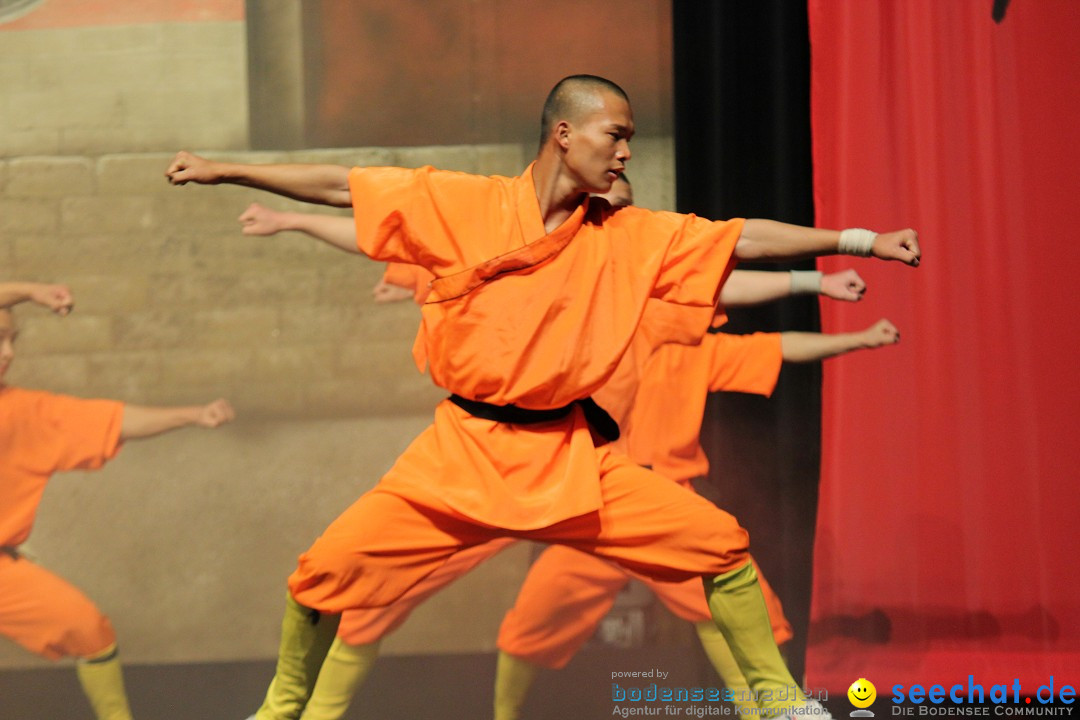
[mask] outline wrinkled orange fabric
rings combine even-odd
[[[53,473],[60,471],[99,468],[119,451],[123,404],[106,400],[87,400],[0,385],[0,545],[17,546],[29,537],[44,488]],[[93,656],[115,642],[115,634],[107,618],[78,589],[23,557],[16,559],[0,553],[0,634],[36,653],[53,660],[66,655],[81,657]]]
[[[593,396],[623,428],[622,438],[614,445],[638,461],[689,487],[690,480],[708,473],[708,462],[698,442],[708,392],[732,391],[771,395],[780,372],[782,353],[779,334],[728,335],[720,332],[706,335],[699,346],[664,344],[666,324],[679,321],[659,303],[648,304],[637,333],[612,376]],[[507,615],[500,630],[499,648],[544,667],[562,668],[591,635],[633,574],[609,562],[557,545],[544,552],[530,570],[513,609]],[[353,645],[373,642],[400,625],[419,603],[503,548],[502,544],[488,543],[460,553],[387,608],[344,613],[338,635]],[[711,619],[698,579],[673,584],[638,575],[675,615],[695,623]],[[418,303],[424,300],[433,276],[418,266],[388,263],[384,281],[413,291]],[[760,581],[777,645],[793,637],[780,601],[758,567]],[[723,325],[727,316],[720,311],[711,323],[714,328]]]
[[[635,334],[646,307],[666,319],[659,332],[667,342],[698,343],[713,317],[722,278],[729,272],[742,221],[713,222],[690,216],[586,202],[557,230],[545,235],[530,168],[518,178],[487,178],[430,169],[356,168],[349,174],[359,248],[372,258],[422,266],[435,273],[418,332],[434,383],[469,399],[539,409],[560,407],[595,392],[611,376]],[[436,497],[460,514],[486,524],[514,529],[535,529],[599,508],[593,437],[577,411],[566,421],[526,427],[496,423],[441,408],[432,427],[416,440],[413,454],[438,459],[438,465],[394,467],[382,486]]]
[[[644,575],[673,582],[719,574],[741,567],[749,561],[747,532],[732,517],[693,492],[664,479],[604,446],[594,453],[601,497],[600,509],[538,529],[513,531],[482,524],[460,515],[436,500],[422,504],[379,486],[365,494],[336,519],[299,559],[298,567],[289,580],[290,591],[299,603],[323,612],[338,613],[357,608],[380,607],[395,602],[418,583],[442,567],[459,552],[504,537],[562,544],[602,557]]]
[[[631,458],[673,480],[690,480],[708,475],[709,463],[700,444],[700,434],[708,393],[717,391],[740,392],[770,396],[775,389],[783,359],[779,333],[756,333],[748,335],[709,333],[698,347],[663,345],[649,358],[628,420],[625,448]]]
[[[609,562],[564,546],[552,546],[544,551],[532,565],[514,605],[505,616],[499,631],[497,645],[500,650],[543,667],[559,669],[566,665],[594,633],[601,621],[614,604],[618,594],[633,578],[645,583],[671,612],[682,619],[696,623],[712,620],[700,578],[681,582],[665,582],[630,572]],[[759,580],[775,641],[779,646],[794,636],[778,598],[762,574]]]
[[[18,546],[29,536],[46,483],[54,472],[79,469],[98,469],[119,450],[123,404],[107,400],[88,400],[0,385],[0,545]]]
[[[733,391],[772,395],[782,365],[780,334],[731,335],[720,333],[708,334],[699,346],[654,345],[648,332],[640,333],[614,376],[615,381],[596,394],[596,400],[619,420],[623,433],[618,445],[636,461],[690,489],[690,480],[708,473],[708,462],[698,442],[708,392]],[[699,623],[712,618],[699,579],[673,583],[640,576],[570,548],[554,547],[547,549],[532,566],[512,609],[507,613],[499,631],[498,648],[540,666],[562,668],[593,633],[631,576],[643,581],[675,615]],[[780,601],[759,570],[759,580],[777,645],[793,637]],[[647,313],[644,328],[656,327]]]
[[[504,537],[479,545],[469,547],[454,554],[443,564],[412,587],[398,600],[384,607],[351,610],[343,613],[338,628],[338,636],[344,642],[353,646],[375,643],[400,627],[417,607],[437,592],[517,541],[513,538]]]
[[[66,656],[80,658],[93,657],[117,641],[110,621],[80,590],[58,576],[23,557],[16,559],[0,554],[0,635],[8,638],[30,651],[51,660],[56,660]]]
[[[713,317],[721,279],[728,270],[743,221],[714,222],[688,215],[658,213],[632,207],[614,209],[604,201],[585,201],[556,231],[545,233],[531,176],[532,165],[518,178],[487,178],[431,169],[355,168],[350,175],[359,249],[374,259],[420,265],[436,275],[422,313],[422,333],[433,380],[442,387],[474,400],[538,409],[559,407],[592,393],[605,382],[629,344],[650,298],[664,303],[679,320],[668,325],[669,341],[697,344]]]
[[[610,377],[634,335],[647,305],[659,304],[670,321],[664,331],[668,342],[698,343],[710,324],[722,279],[729,272],[743,221],[720,222],[586,201],[556,231],[545,233],[530,169],[518,178],[487,178],[430,169],[356,168],[349,175],[359,249],[374,259],[419,265],[434,273],[415,348],[437,384],[469,399],[534,409],[557,408],[592,394]],[[676,579],[734,569],[746,562],[745,532],[727,515],[670,482],[654,491],[655,476],[594,443],[591,430],[576,406],[564,420],[526,426],[483,420],[444,400],[436,409],[434,422],[410,446],[374,489],[338,518],[302,558],[289,586],[298,602],[327,612],[389,604],[463,548],[507,534],[578,545],[645,572]],[[672,521],[655,522],[656,506],[670,507]]]
[[[632,411],[644,420],[653,419],[639,409],[639,402],[651,410],[655,399],[674,411],[665,422],[637,422],[634,434],[624,433],[623,438],[641,451],[648,449],[651,457],[662,458],[664,446],[686,447],[682,440],[692,435],[696,446],[707,392],[734,391],[771,395],[778,377],[782,360],[779,334],[729,335],[712,333],[698,347],[664,346],[651,355],[652,344],[647,333],[636,339],[610,382],[596,396],[607,409],[617,408],[617,418],[624,423],[631,411],[624,398],[638,396]],[[544,667],[562,668],[593,633],[631,576],[647,584],[676,616],[695,623],[711,619],[699,579],[676,583],[653,580],[576,550],[555,546],[544,552],[531,568],[514,606],[503,621],[497,642],[500,649]],[[345,612],[337,633],[347,644],[358,645],[375,642],[401,625],[419,604],[504,548],[511,540],[502,539],[462,550],[391,605],[382,608]],[[758,567],[759,579],[777,645],[788,641],[793,635],[780,601]],[[410,289],[421,273],[397,273],[391,282]],[[667,466],[689,468],[692,473],[702,466],[676,462]],[[687,487],[693,475],[676,478]],[[689,387],[707,387],[707,391],[689,392]],[[638,384],[637,372],[647,373]]]

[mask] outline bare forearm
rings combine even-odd
[[[870,347],[866,342],[863,333],[838,333],[834,334],[795,332],[782,332],[781,337],[782,356],[785,362],[801,363],[818,361],[844,354],[859,349]]]
[[[248,186],[303,201],[340,207],[351,207],[351,201],[348,184],[348,168],[342,166],[306,164],[254,165],[227,163],[214,163],[221,182]]]
[[[30,300],[34,286],[32,283],[9,282],[4,282],[0,284],[0,308],[9,307]]]
[[[789,273],[734,270],[721,289],[720,304],[726,307],[738,307],[759,304],[783,298],[791,294],[791,277]]]
[[[221,162],[207,159],[182,150],[174,158],[164,174],[172,185],[229,183],[257,188],[302,201],[344,207],[352,205],[348,184],[349,169],[343,166],[310,164],[267,164],[263,165]]]
[[[74,307],[73,297],[68,287],[63,285],[27,282],[0,283],[0,308],[6,308],[24,302],[33,302],[47,308],[60,315],[67,315]]]
[[[745,223],[735,250],[736,257],[743,260],[775,260],[798,259],[841,253],[901,262],[917,268],[921,262],[921,252],[917,233],[911,228],[879,234],[865,229],[852,228],[842,231],[805,227],[770,220],[748,219]]]
[[[743,261],[801,259],[837,253],[840,231],[799,226],[765,219],[747,219],[745,223],[734,254]]]
[[[856,350],[878,348],[898,343],[900,339],[900,334],[897,328],[886,319],[881,319],[873,325],[859,332],[829,334],[797,332],[781,332],[781,341],[783,360],[790,362],[813,362],[840,355]]]
[[[282,213],[281,218],[283,229],[301,232],[344,251],[356,254],[360,253],[356,239],[356,232],[353,220],[346,217],[305,213]]]
[[[121,440],[149,438],[173,430],[197,424],[203,406],[151,407],[125,404],[121,429]]]
[[[127,404],[124,409],[120,435],[122,440],[149,438],[173,430],[193,425],[205,428],[215,428],[232,420],[236,414],[230,404],[224,399],[218,399],[205,405],[189,406],[152,407]]]

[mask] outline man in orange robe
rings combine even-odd
[[[232,419],[232,410],[224,400],[196,407],[142,407],[109,400],[89,400],[13,387],[2,382],[15,356],[16,327],[10,307],[21,302],[32,301],[65,316],[73,307],[72,295],[65,286],[33,283],[0,283],[0,635],[52,661],[68,655],[75,658],[78,677],[98,720],[131,720],[113,630],[110,620],[78,589],[26,558],[18,548],[29,537],[46,484],[56,471],[96,469],[115,456],[124,440],[144,438],[189,425],[213,428]]]
[[[763,708],[773,714],[789,710],[792,703],[774,699],[797,691],[775,645],[743,531],[733,518],[700,497],[641,468],[606,445],[618,428],[588,397],[607,381],[632,340],[647,305],[662,315],[665,342],[698,343],[711,322],[720,287],[737,258],[762,260],[817,256],[842,250],[918,265],[918,238],[911,229],[884,234],[804,228],[763,220],[712,222],[697,217],[589,202],[588,193],[606,193],[629,161],[633,119],[625,92],[602,77],[574,76],[558,83],[545,103],[539,156],[519,178],[502,178],[420,169],[224,164],[181,152],[165,172],[172,184],[227,182],[253,186],[303,200],[353,207],[359,251],[375,259],[420,265],[436,276],[423,309],[418,362],[428,362],[433,381],[453,394],[436,408],[434,423],[415,440],[376,487],[347,509],[303,555],[291,579],[277,670],[257,718],[284,718],[304,707],[342,610],[389,605],[458,551],[503,536],[566,544],[661,580],[704,578],[710,609]]]
[[[575,581],[568,587],[576,601],[570,606],[563,597],[555,598],[556,617],[523,608],[516,616],[532,620],[531,625],[507,623],[499,646],[510,654],[500,660],[496,699],[496,719],[516,717],[537,665],[562,667],[593,631],[619,589],[630,580],[627,572],[586,555],[557,546],[543,556],[532,578],[557,574],[558,558],[567,555]],[[401,625],[419,604],[514,541],[505,538],[463,550],[387,607],[343,612],[336,638],[319,673],[319,679],[302,715],[305,720],[336,720],[344,714],[354,694],[374,664],[381,639]],[[721,302],[727,306],[756,304],[803,292],[820,293],[835,299],[858,301],[866,286],[852,269],[825,276],[816,272],[776,273],[734,270],[721,291]],[[749,342],[760,338],[709,337],[702,344],[730,339],[712,354],[716,388],[770,393],[780,366],[780,336],[770,336],[770,342]],[[699,581],[654,584],[656,591],[677,616],[693,621],[718,673],[739,698],[745,684],[718,630],[711,621]],[[340,249],[350,249],[356,236],[350,219],[318,214],[275,211],[253,202],[239,217],[245,235],[269,236],[288,231],[302,232]],[[613,410],[620,427],[629,423],[629,399],[636,397],[643,371],[662,365],[648,363],[655,350],[650,341],[648,310],[638,334],[613,375],[597,394],[601,406]],[[390,263],[372,292],[376,303],[413,299],[420,305],[426,300],[433,275],[419,266]],[[786,334],[793,351],[805,347],[800,361],[843,351],[859,343],[853,334],[822,341],[817,334]],[[776,644],[780,645],[792,636],[779,600],[759,574]],[[623,175],[603,197],[614,206],[632,205],[632,187]],[[704,408],[704,392],[687,404],[686,429],[699,428]],[[685,396],[678,371],[664,377],[679,397]],[[701,461],[684,482],[707,471],[707,462],[701,452]],[[615,446],[624,453],[633,436],[625,431]],[[663,454],[666,443],[653,441],[656,455]],[[683,356],[690,360],[704,355],[695,348]],[[679,448],[686,438],[676,431],[673,446]],[[689,377],[690,387],[703,384],[696,373]],[[730,368],[721,368],[726,353],[733,361]],[[752,363],[755,348],[761,362]],[[530,587],[543,585],[543,581],[533,581]],[[667,428],[654,428],[658,435]]]

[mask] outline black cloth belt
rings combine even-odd
[[[5,554],[9,556],[13,559],[19,559],[20,555],[18,551],[17,547],[4,545],[0,545],[0,554]]]
[[[612,417],[590,397],[578,400],[559,408],[540,410],[533,410],[510,405],[496,405],[472,400],[453,394],[449,400],[473,416],[504,423],[523,424],[533,424],[553,421],[567,417],[575,405],[580,406],[591,429],[607,442],[616,441],[620,435],[619,427]]]

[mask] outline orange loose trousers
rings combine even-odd
[[[338,637],[348,645],[359,646],[377,642],[401,626],[416,608],[430,597],[515,542],[514,538],[502,538],[495,541],[467,548],[454,554],[435,570],[420,581],[399,599],[386,607],[347,611],[343,613],[338,629]]]
[[[497,645],[500,650],[534,664],[553,669],[563,668],[593,634],[601,621],[613,605],[619,592],[633,579],[643,581],[673,614],[685,620],[696,623],[712,620],[700,578],[678,582],[667,582],[640,575],[600,559],[566,547],[558,546],[547,549],[532,565],[513,608],[506,615],[500,628]],[[780,645],[793,637],[791,627],[783,613],[781,603],[758,569],[758,576],[776,643]]]
[[[89,657],[100,653],[115,642],[115,634],[108,618],[79,590],[61,578],[24,558],[15,559],[0,553],[0,635],[8,638],[32,652],[54,661],[64,656]]]
[[[783,359],[779,334],[727,335],[710,333],[699,346],[652,345],[649,331],[654,320],[647,311],[643,327],[615,374],[616,382],[610,382],[597,396],[598,401],[617,412],[625,436],[617,444],[637,462],[654,466],[661,474],[690,489],[690,477],[708,472],[709,464],[698,441],[708,392],[737,391],[770,395],[776,384]],[[676,616],[695,623],[712,619],[700,579],[673,583],[656,580],[566,548],[558,547],[546,550],[532,566],[513,607],[505,617],[498,637],[499,650],[553,670],[564,667],[591,635],[622,589],[634,576],[643,581]],[[777,645],[791,639],[792,631],[778,598],[757,567],[761,587]]]
[[[348,175],[359,249],[373,259],[423,266],[434,275],[413,355],[429,364],[434,383],[471,400],[536,410],[559,408],[590,395],[604,384],[634,337],[646,305],[664,307],[666,342],[697,343],[710,323],[722,280],[730,270],[743,221],[713,222],[690,216],[583,202],[558,229],[545,229],[530,168],[519,178],[482,177],[426,169],[354,168]],[[582,413],[575,407],[565,419],[534,425],[513,425],[472,417],[450,402],[437,406],[434,421],[409,447],[377,486],[346,510],[301,557],[288,585],[297,602],[325,612],[389,605],[451,560],[456,553],[504,536],[571,545],[652,577],[680,580],[732,571],[748,562],[746,534],[730,515],[596,443]]]
[[[349,609],[389,605],[452,560],[457,553],[502,537],[509,537],[561,544],[604,558],[643,576],[670,581],[683,581],[734,570],[748,561],[748,536],[735,519],[693,492],[640,467],[604,446],[593,449],[600,479],[601,504],[597,510],[534,529],[506,530],[476,522],[425,496],[410,497],[407,486],[394,483],[394,475],[415,451],[410,447],[378,487],[367,493],[336,519],[300,559],[298,570],[289,578],[290,591],[300,604],[325,612],[338,613]],[[439,410],[465,413],[447,402]]]

